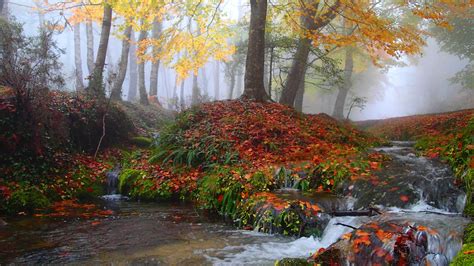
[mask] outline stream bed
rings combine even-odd
[[[384,182],[391,185],[410,188],[399,193],[407,193],[412,201],[401,205],[391,204],[392,200],[382,191],[375,191],[370,198],[365,199],[368,185],[363,183],[350,186],[351,197],[347,197],[345,202],[341,202],[341,197],[334,197],[334,203],[329,196],[325,204],[349,208],[354,205],[354,197],[369,202],[382,210],[383,214],[371,217],[334,217],[329,222],[320,238],[308,237],[299,238],[265,234],[252,231],[239,230],[217,218],[211,218],[196,211],[191,203],[142,203],[111,197],[105,198],[101,203],[102,208],[115,211],[113,216],[94,220],[72,219],[65,220],[41,217],[24,217],[6,218],[7,225],[0,225],[0,264],[66,264],[102,264],[106,263],[121,264],[205,265],[274,265],[275,261],[284,258],[306,258],[319,249],[328,247],[333,244],[344,234],[369,222],[422,225],[431,228],[435,233],[428,235],[428,253],[426,261],[440,265],[446,265],[461,248],[463,230],[469,220],[461,216],[465,195],[451,184],[453,179],[445,165],[415,156],[412,149],[405,143],[394,143],[398,146],[378,150],[386,153],[395,159],[387,171],[386,180],[400,180],[395,183]],[[423,182],[415,182],[416,175],[423,175]],[[283,196],[300,197],[285,192]],[[438,182],[444,185],[437,189]],[[398,194],[393,200],[399,200]],[[395,179],[395,173],[400,177]]]

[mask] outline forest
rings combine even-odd
[[[285,265],[474,265],[474,5],[473,1],[351,0],[0,0],[0,265],[29,264]]]

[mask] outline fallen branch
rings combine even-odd
[[[334,225],[339,225],[347,227],[355,230],[357,229],[359,229],[353,226],[341,223],[337,223]]]

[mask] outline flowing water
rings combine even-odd
[[[439,233],[428,235],[428,249],[430,254],[424,259],[436,265],[446,265],[460,249],[463,229],[468,221],[459,214],[464,204],[464,194],[452,185],[452,176],[446,166],[424,158],[416,157],[407,143],[396,143],[396,147],[379,149],[405,165],[408,175],[417,176],[422,175],[423,181],[411,185],[418,196],[417,201],[402,207],[385,202],[384,206],[379,205],[384,211],[383,215],[372,217],[335,217],[330,220],[321,238],[307,237],[296,238],[271,235],[250,231],[238,230],[218,219],[209,217],[196,211],[190,203],[142,203],[134,202],[115,194],[106,196],[101,204],[103,208],[114,210],[113,217],[92,220],[74,219],[58,219],[34,217],[19,217],[5,219],[8,225],[0,225],[0,264],[64,263],[83,264],[95,264],[112,263],[116,264],[215,265],[273,265],[275,261],[286,257],[305,258],[320,248],[327,247],[335,242],[345,233],[352,231],[350,227],[339,225],[343,224],[358,227],[370,221],[407,223],[427,226]],[[354,206],[354,199],[320,194],[302,194],[294,190],[282,190],[277,192],[282,197],[310,200],[314,198],[318,204],[329,206],[324,208],[346,210]],[[115,186],[116,179],[111,174],[110,183]],[[444,184],[442,188],[437,188],[437,182]]]

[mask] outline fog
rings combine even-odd
[[[360,120],[375,119],[420,114],[452,111],[462,109],[474,108],[474,91],[463,89],[460,85],[454,84],[448,80],[456,73],[465,67],[468,61],[442,51],[436,41],[431,38],[427,40],[427,45],[421,55],[413,58],[406,57],[401,59],[405,66],[398,66],[387,69],[382,69],[372,66],[364,72],[356,74],[351,94],[361,97],[367,97],[368,101],[366,107],[362,110],[355,109],[351,114],[351,119]],[[304,110],[313,113],[323,112],[331,114],[336,95],[335,91],[316,91],[307,96],[304,103]]]
[[[414,57],[404,57],[400,59],[400,65],[382,69],[371,65],[363,72],[354,74],[353,85],[348,97],[364,97],[368,100],[363,110],[353,109],[350,118],[354,120],[374,119],[425,113],[432,113],[474,108],[474,92],[462,89],[459,85],[453,84],[448,80],[457,72],[464,68],[468,61],[442,51],[436,41],[430,38],[421,55]],[[227,99],[229,83],[225,76],[224,64],[210,60],[199,72],[198,84],[204,99]],[[309,113],[332,113],[337,92],[333,90],[325,90],[318,88],[307,88],[303,104],[303,111]],[[60,60],[64,63],[63,72],[66,79],[66,89],[71,91],[75,89],[74,78],[74,46],[72,29],[66,25],[65,29],[55,37],[59,45],[65,51]],[[9,11],[19,22],[23,23],[25,32],[29,34],[37,34],[41,14],[31,8],[35,5],[33,0],[17,0],[10,2]],[[161,64],[159,71],[158,100],[165,106],[171,107],[170,100],[174,96],[179,96],[179,86],[175,72]],[[117,38],[118,30],[115,26],[112,31],[107,58],[106,75],[112,75],[116,72],[120,54],[121,40]],[[227,12],[228,18],[237,20],[248,7],[240,1],[224,1],[223,8]],[[85,77],[89,76],[86,65],[85,27],[81,27],[83,71]],[[191,77],[183,81],[185,98],[189,100],[192,88]],[[233,98],[238,97],[243,89],[243,76],[238,76]],[[64,18],[58,14],[45,14],[45,19],[65,24]],[[100,25],[94,24],[95,49],[97,49],[100,32]],[[123,96],[126,100],[128,92],[128,73],[124,83]],[[149,77],[151,64],[146,64],[146,75],[147,89],[149,86]],[[217,83],[220,89],[218,96],[215,90]]]

